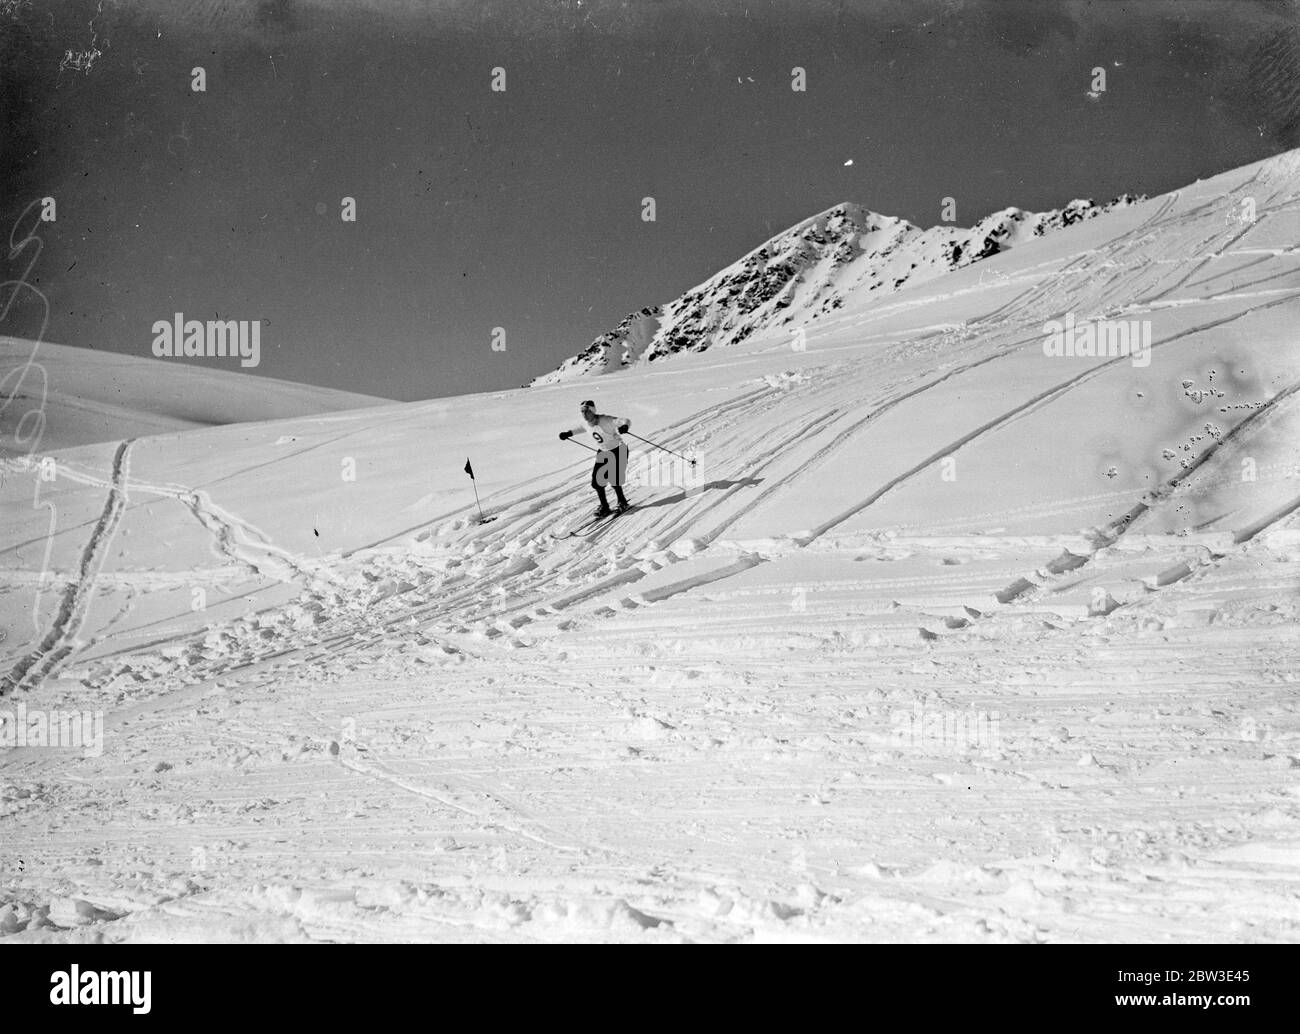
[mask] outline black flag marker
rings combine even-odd
[[[478,506],[480,514],[480,524],[487,523],[491,518],[484,517],[477,493],[476,481],[470,460],[468,456],[463,470],[470,476],[475,495],[476,503]]]

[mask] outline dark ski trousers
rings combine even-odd
[[[602,508],[609,508],[605,492],[606,486],[613,486],[620,506],[626,506],[627,502],[622,487],[628,459],[628,449],[626,443],[622,443],[614,450],[599,450],[593,469],[591,482],[593,489],[597,492]]]

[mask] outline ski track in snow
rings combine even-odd
[[[36,651],[23,658],[5,677],[4,692],[23,688],[31,681],[37,681],[50,675],[64,658],[72,652],[84,622],[96,579],[102,566],[125,506],[129,459],[130,441],[124,441],[116,449],[112,462],[111,481],[104,486],[107,490],[104,508],[85,544],[76,579],[67,583],[57,612],[49,630]]]

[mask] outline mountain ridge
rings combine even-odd
[[[682,351],[700,352],[737,343],[757,332],[788,324],[804,325],[843,305],[846,298],[861,291],[887,296],[909,285],[924,282],[1114,210],[1147,200],[1144,195],[1125,194],[1100,204],[1090,199],[1075,199],[1060,208],[1034,213],[1013,206],[993,212],[968,229],[944,223],[925,229],[899,217],[883,215],[854,202],[841,202],[780,232],[672,301],[636,310],[555,369],[533,379],[525,387],[555,384],[651,362]]]

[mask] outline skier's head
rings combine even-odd
[[[585,400],[580,405],[580,411],[583,418],[589,424],[595,422],[597,414],[594,401],[590,400]]]

